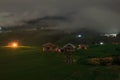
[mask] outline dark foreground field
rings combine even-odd
[[[111,65],[107,66],[97,65],[89,65],[84,63],[84,60],[91,57],[102,57],[111,56],[117,54],[119,54],[119,49],[115,49],[119,46],[113,45],[108,45],[104,46],[89,46],[91,47],[87,50],[82,50],[76,51],[73,55],[74,63],[72,64],[66,64],[64,55],[60,53],[47,53],[46,55],[42,55],[41,48],[39,47],[22,47],[17,49],[13,49],[6,47],[1,47],[0,50],[0,80],[120,80],[120,66],[118,65]]]

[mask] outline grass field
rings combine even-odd
[[[65,61],[65,57],[63,54],[59,53],[47,53],[46,55],[42,55],[41,48],[41,47],[36,46],[38,47],[23,46],[19,48],[14,49],[9,47],[0,47],[0,80],[120,80],[120,67],[119,65],[103,66],[97,66],[84,64],[84,60],[91,57],[102,57],[109,56],[117,54],[119,54],[119,51],[116,50],[116,47],[119,47],[115,45],[106,45],[104,46],[89,46],[91,47],[87,50],[78,50],[72,54],[75,63],[71,64],[66,64]]]

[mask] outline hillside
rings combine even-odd
[[[20,31],[18,30],[10,32],[2,33],[0,35],[0,45],[6,45],[11,41],[19,41],[21,45],[31,45],[38,46],[43,44],[47,42],[51,42],[59,45],[63,45],[67,43],[80,44],[93,44],[102,42],[110,44],[113,43],[117,43],[115,42],[119,43],[120,36],[118,34],[118,37],[114,38],[109,38],[104,36],[100,36],[100,33],[99,33],[92,31],[86,30],[82,30],[74,32],[71,32],[59,30],[53,30],[45,29],[45,30],[25,31]],[[82,35],[82,37],[78,37],[78,35]]]
[[[115,45],[107,45],[105,46],[89,46],[91,47],[87,50],[79,50],[75,52],[74,53],[72,56],[74,60],[74,63],[72,64],[66,64],[65,60],[65,56],[61,53],[54,53],[50,52],[43,56],[40,47],[32,46],[27,46],[16,49],[13,49],[4,47],[0,47],[0,65],[1,63],[0,70],[0,80],[120,80],[120,69],[119,65],[111,65],[107,66],[99,65],[90,65],[86,64],[85,60],[92,57],[108,57],[119,53],[120,52],[116,51],[116,47],[119,47]]]

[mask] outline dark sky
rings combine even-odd
[[[0,0],[0,26],[6,26],[17,25],[21,25],[25,24],[22,22],[25,20],[29,20],[37,18],[41,18],[45,16],[61,16],[68,17],[70,20],[70,22],[65,23],[61,23],[61,25],[59,25],[60,28],[65,29],[77,29],[82,27],[86,27],[97,30],[109,32],[119,32],[120,30],[120,0]]]

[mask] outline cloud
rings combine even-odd
[[[62,22],[58,25],[60,29],[72,30],[76,30],[84,27],[89,28],[103,32],[119,32],[120,30],[120,1],[118,0],[90,0],[92,1],[86,0],[8,0],[0,0],[0,25],[3,26],[21,25],[22,25],[26,24],[23,22],[26,20],[30,20],[40,18],[42,18],[46,16],[63,16],[68,18],[69,20],[70,21]]]

